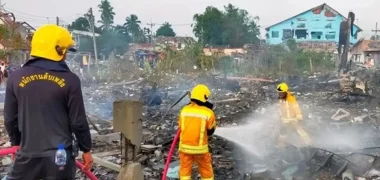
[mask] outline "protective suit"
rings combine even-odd
[[[92,143],[90,131],[86,116],[79,77],[71,71],[65,62],[66,52],[76,50],[72,48],[75,43],[67,29],[56,25],[44,25],[37,29],[33,37],[31,44],[31,54],[32,58],[25,63],[23,67],[12,73],[7,82],[6,89],[4,107],[4,123],[8,134],[10,138],[11,146],[19,148],[7,178],[9,180],[60,179],[74,180],[76,171],[75,161],[78,147],[83,153],[82,157],[84,164],[84,170],[89,170],[93,162],[91,154]],[[67,155],[65,164],[57,167],[55,155],[59,147],[64,147]]]
[[[190,97],[192,101],[182,109],[179,116],[179,127],[181,130],[179,146],[180,170],[180,180],[191,180],[192,170],[194,162],[197,163],[202,180],[214,180],[214,175],[212,167],[212,161],[208,146],[208,136],[212,135],[216,128],[216,122],[214,113],[212,109],[212,104],[207,101],[207,100],[211,93],[208,87],[202,84],[199,84],[192,89]]]
[[[303,119],[301,111],[296,99],[289,91],[288,85],[285,83],[280,83],[277,88],[277,92],[279,93],[280,105],[280,115],[282,123],[282,125],[280,129],[280,135],[279,139],[280,143],[284,141],[287,137],[287,136],[290,132],[291,131],[296,131],[297,133],[301,138],[307,146],[311,144],[311,141],[309,136],[307,132],[303,129],[302,124]]]

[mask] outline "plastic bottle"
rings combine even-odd
[[[60,144],[58,147],[58,150],[56,151],[55,160],[56,165],[59,166],[60,170],[63,170],[65,165],[66,165],[67,157],[67,155],[64,144]]]

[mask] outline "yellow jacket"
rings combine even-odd
[[[208,145],[208,139],[207,130],[212,130],[210,129],[216,128],[216,122],[214,112],[210,109],[206,107],[198,105],[192,102],[190,104],[185,106],[181,111],[179,117],[178,123],[181,130],[179,146],[179,151],[184,153],[191,154],[204,154],[209,152]]]
[[[298,120],[302,120],[302,114],[299,106],[295,97],[290,93],[288,93],[285,99],[280,99],[280,113],[281,119],[283,123],[297,122]]]

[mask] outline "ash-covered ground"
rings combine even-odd
[[[215,135],[210,138],[210,146],[213,156],[213,164],[216,180],[259,179],[340,179],[350,176],[358,178],[365,177],[375,177],[380,174],[376,170],[378,165],[377,148],[372,148],[380,145],[379,138],[379,111],[377,107],[378,103],[376,96],[358,92],[350,93],[342,93],[340,85],[341,79],[332,74],[309,76],[289,77],[271,82],[252,78],[230,80],[215,76],[173,75],[168,74],[163,81],[152,82],[142,77],[136,77],[129,80],[116,83],[96,82],[83,82],[83,91],[88,118],[93,122],[99,131],[92,130],[94,144],[93,155],[116,164],[121,164],[120,135],[113,132],[112,119],[112,102],[116,100],[129,99],[140,99],[151,106],[144,106],[143,133],[143,142],[135,160],[143,165],[143,172],[146,180],[160,180],[169,148],[175,134],[177,126],[177,116],[181,107],[188,102],[187,97],[171,110],[162,118],[169,107],[184,93],[189,90],[197,83],[205,83],[213,90],[211,99],[216,105],[215,112],[217,116],[218,128]],[[297,147],[299,142],[297,138],[292,139],[287,147],[280,150],[275,147],[278,134],[277,99],[275,88],[279,81],[288,82],[292,91],[298,99],[304,114],[304,123],[313,140],[313,148]],[[95,163],[93,170],[100,180],[116,179],[118,173]],[[6,135],[2,129],[1,143],[4,148],[8,145]],[[6,166],[10,163],[9,158],[3,158],[3,169],[2,174],[6,174]],[[175,152],[171,162],[175,162],[179,159]],[[376,92],[375,80],[370,87]],[[82,173],[78,173],[78,179],[83,179]]]

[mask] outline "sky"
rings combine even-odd
[[[231,1],[225,0],[159,0],[109,0],[114,8],[116,14],[115,19],[115,24],[124,24],[125,18],[131,14],[136,14],[142,22],[142,27],[149,27],[147,24],[152,22],[158,24],[168,22],[172,24],[174,29],[178,36],[193,36],[191,24],[193,23],[192,18],[194,14],[203,12],[207,6],[213,6],[221,9],[225,5],[232,2],[232,4],[249,12],[251,16],[259,16],[260,19],[259,24],[262,28],[262,36],[266,34],[264,28],[300,13],[313,7],[326,3],[333,8],[342,14],[347,16],[349,11],[353,11],[356,15],[356,24],[363,29],[361,36],[367,38],[374,34],[372,31],[376,26],[376,22],[380,22],[380,0],[281,0],[235,0]],[[48,23],[55,23],[57,15],[61,19],[61,23],[69,23],[85,13],[92,7],[96,18],[99,19],[100,15],[97,7],[101,0],[67,0],[63,1],[49,0],[0,0],[0,2],[6,10],[13,12],[16,16],[16,20],[21,21],[25,21],[35,27]],[[157,30],[160,25],[153,26],[153,31]],[[378,28],[380,29],[380,23]]]

